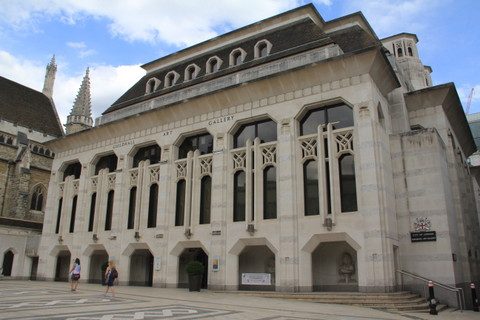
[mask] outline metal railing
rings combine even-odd
[[[418,280],[425,283],[423,286],[423,296],[427,299],[427,293],[428,284],[431,280],[435,287],[443,289],[451,293],[455,293],[456,297],[457,304],[458,310],[459,308],[462,313],[465,308],[465,298],[463,289],[448,285],[444,284],[438,282],[404,270],[396,270],[396,273],[400,274],[400,283],[403,291],[404,289],[404,276],[409,277],[413,279]],[[420,294],[422,292],[417,292]]]

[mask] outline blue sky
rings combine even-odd
[[[26,0],[20,1],[0,0],[0,75],[14,80],[38,90],[42,90],[45,67],[52,55],[56,54],[58,69],[53,98],[63,122],[71,108],[86,68],[91,67],[93,116],[97,117],[144,74],[140,65],[207,39],[307,3],[301,0],[193,0],[185,1],[139,0],[125,1]],[[470,89],[475,87],[475,93],[469,113],[480,112],[480,61],[479,57],[480,29],[477,24],[480,14],[480,1],[466,0],[320,0],[312,2],[326,21],[357,11],[362,11],[380,38],[403,32],[416,33],[419,39],[419,51],[423,64],[432,66],[434,84],[454,82],[465,105]]]

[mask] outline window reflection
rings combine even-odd
[[[317,127],[322,124],[332,123],[334,129],[337,129],[354,126],[353,115],[353,110],[348,106],[343,104],[329,107],[322,108],[309,111],[303,118],[301,121],[300,135],[306,135],[310,134],[317,133]]]
[[[261,143],[269,142],[277,140],[277,126],[275,122],[271,120],[266,120],[244,125],[237,131],[234,137],[234,148],[242,147],[246,145],[246,142],[249,138],[252,142],[256,137],[260,138]]]
[[[213,149],[213,138],[209,133],[199,135],[185,138],[185,139],[179,148],[179,159],[186,158],[189,151],[193,152],[198,149],[201,155],[206,154],[212,153]]]

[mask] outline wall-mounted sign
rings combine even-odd
[[[428,231],[424,232],[411,232],[411,242],[425,242],[436,241],[436,231]]]
[[[242,277],[241,281],[242,285],[271,285],[271,274],[267,273],[242,273]]]
[[[212,260],[212,271],[216,272],[220,270],[219,260],[220,260],[219,256],[214,256],[214,258]]]
[[[154,267],[155,271],[160,271],[161,267],[161,258],[162,257],[158,256],[154,258]]]
[[[216,236],[221,235],[221,230],[213,230],[211,233],[211,234]]]

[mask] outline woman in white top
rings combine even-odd
[[[70,271],[71,285],[71,291],[76,291],[78,286],[78,282],[80,278],[80,272],[81,270],[80,261],[77,257],[74,261],[73,267],[72,267]]]

